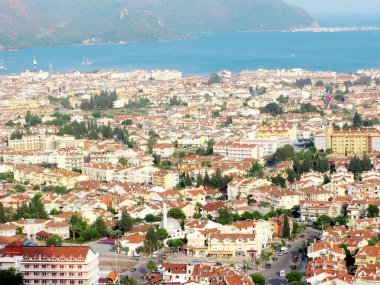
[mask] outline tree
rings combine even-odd
[[[0,223],[4,223],[7,222],[7,221],[3,205],[0,201]]]
[[[342,216],[338,216],[334,219],[334,223],[336,224],[345,226],[347,223],[347,218],[346,218]]]
[[[169,236],[169,235],[166,229],[162,228],[158,228],[160,229],[157,229],[156,233],[159,240],[162,241],[168,238]]]
[[[169,211],[168,212],[168,216],[175,219],[185,219],[186,217],[186,216],[181,209],[174,207],[172,209],[171,207]]]
[[[367,211],[367,216],[368,218],[372,218],[379,217],[379,207],[375,205],[372,205],[372,204],[368,206]]]
[[[367,155],[364,155],[361,161],[362,172],[363,171],[368,171],[372,169],[372,165],[370,159]]]
[[[293,271],[286,274],[286,279],[289,281],[287,282],[301,281],[302,277],[302,273],[299,271]]]
[[[333,222],[332,218],[326,215],[320,215],[315,223],[316,228],[324,230],[322,229],[324,229],[333,224]]]
[[[281,104],[287,104],[289,100],[289,98],[287,95],[285,98],[285,96],[281,94],[276,100]]]
[[[297,177],[297,175],[295,171],[293,170],[295,169],[290,169],[290,168],[286,170],[287,176],[287,181],[290,183],[294,183]]]
[[[263,178],[264,176],[264,169],[263,165],[257,162],[255,162],[251,164],[251,167],[247,174],[248,177],[252,177]]]
[[[301,281],[293,281],[286,284],[290,285],[308,285],[309,283]]]
[[[378,236],[375,236],[371,238],[368,240],[368,246],[375,246],[379,241],[379,240]]]
[[[272,115],[272,116],[276,116],[281,114],[283,113],[283,109],[278,104],[273,102],[268,104],[264,107],[260,108],[260,112],[263,113],[268,113]]]
[[[184,243],[182,239],[171,239],[167,241],[167,245],[170,247],[174,248],[176,252],[179,249],[177,248],[183,247]]]
[[[196,179],[196,187],[198,187],[202,185],[203,183],[203,178],[200,172],[198,172]]]
[[[282,176],[278,174],[278,175],[274,177],[271,179],[272,183],[283,188],[287,187],[286,186],[286,179],[282,177]]]
[[[256,220],[261,219],[263,218],[261,214],[257,211],[251,212],[245,211],[241,216],[241,220]]]
[[[0,270],[0,285],[8,285],[12,284],[17,285],[25,284],[24,281],[23,274],[17,271],[13,268],[9,268],[9,269]]]
[[[157,266],[155,262],[151,260],[149,261],[148,262],[146,266],[149,271],[152,272],[157,269]]]
[[[233,220],[233,218],[231,212],[225,207],[224,207],[218,210],[218,217],[215,221],[223,225],[231,224]]]
[[[50,245],[58,246],[62,246],[63,241],[61,236],[54,234],[50,236],[49,236],[46,241],[46,246],[52,246]]]
[[[211,84],[209,85],[213,84],[220,83],[222,82],[222,78],[217,74],[216,73],[212,73],[209,78],[208,80],[208,84]]]
[[[158,236],[154,228],[152,227],[150,227],[147,232],[144,241],[144,246],[148,251],[150,253],[156,249],[157,247],[158,240]]]
[[[131,230],[133,227],[133,220],[130,215],[127,211],[123,211],[122,214],[121,218],[118,222],[120,228],[123,232],[127,232]]]
[[[129,126],[133,124],[133,121],[131,119],[127,119],[123,121],[122,124],[123,125]]]
[[[264,276],[260,274],[252,274],[251,277],[253,281],[255,284],[256,285],[264,285],[266,284],[266,280]]]
[[[355,174],[353,175],[359,175],[357,174],[362,173],[363,169],[362,168],[362,164],[360,158],[356,156],[354,156],[351,160],[349,166],[349,171],[350,171]]]
[[[161,221],[161,217],[153,215],[154,214],[147,214],[144,219],[145,219],[146,222],[151,223]]]
[[[352,124],[354,128],[358,128],[362,127],[363,123],[361,116],[358,112],[355,112],[355,113],[352,120]]]
[[[283,227],[282,238],[289,239],[290,235],[290,229],[289,222],[287,214],[285,214],[284,217],[284,222]]]
[[[108,235],[108,230],[103,218],[101,216],[97,217],[97,218],[93,224],[93,225],[102,237],[104,237]]]
[[[278,162],[285,161],[291,159],[294,155],[295,154],[294,147],[289,144],[277,149],[273,157],[276,162]]]
[[[133,285],[139,285],[138,281],[137,281],[134,279],[128,276],[125,276],[122,280],[122,284]]]

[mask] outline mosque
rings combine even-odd
[[[185,237],[184,232],[181,227],[179,222],[176,219],[168,217],[168,212],[166,202],[166,198],[164,198],[162,211],[163,217],[163,218],[160,224],[160,228],[162,228],[166,229],[169,235],[169,238],[174,239],[184,238]]]

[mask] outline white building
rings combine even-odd
[[[86,246],[54,247],[25,247],[18,243],[13,243],[5,247],[5,251],[0,258],[0,269],[15,268],[22,273],[26,284],[57,284],[76,285],[80,284],[93,285],[97,285],[99,277],[98,256],[90,247]]]
[[[242,160],[247,158],[260,160],[264,158],[264,148],[259,145],[250,143],[234,142],[224,141],[220,141],[215,144],[214,149],[214,153],[217,153],[230,159],[235,159]]]

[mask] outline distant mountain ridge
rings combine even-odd
[[[86,39],[98,39],[89,42],[132,42],[170,40],[187,37],[195,33],[210,32],[255,31],[282,30],[312,26],[316,24],[309,14],[301,8],[287,4],[281,0],[136,0],[20,0],[1,0],[0,5],[0,49],[22,48],[34,46],[81,43]]]

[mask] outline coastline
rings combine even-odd
[[[132,45],[148,43],[164,43],[182,41],[197,38],[196,34],[189,34],[189,35],[177,38],[169,39],[161,39],[142,41],[123,41],[123,40],[103,42],[90,42],[86,43],[87,39],[82,40],[82,42],[78,43],[64,43],[57,45],[37,45],[19,48],[6,48],[0,45],[0,53],[14,52],[18,52],[22,50],[30,49],[35,48],[44,48],[66,46],[91,46],[114,45]],[[328,33],[351,32],[374,31],[380,31],[380,26],[365,26],[351,27],[347,26],[333,27],[322,27],[310,26],[308,27],[299,28],[280,30],[248,30],[236,31],[236,33],[274,33],[278,32],[285,33]],[[203,32],[198,35],[206,35],[224,33],[222,32]]]

